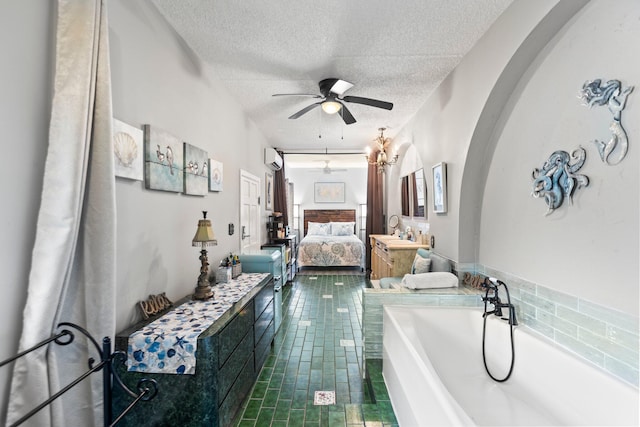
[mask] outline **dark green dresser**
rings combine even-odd
[[[274,335],[274,281],[270,274],[258,285],[236,303],[198,337],[196,374],[186,375],[128,372],[125,365],[118,365],[117,370],[124,383],[134,390],[138,381],[143,378],[154,379],[158,384],[158,394],[152,401],[139,403],[117,426],[216,426],[225,427],[231,424],[244,399],[251,389],[269,353]],[[119,415],[133,400],[122,391],[118,385],[113,385],[113,412]],[[116,335],[116,349],[127,352],[129,335],[154,320],[150,319]],[[188,300],[177,301],[176,306]]]

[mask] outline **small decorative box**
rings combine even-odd
[[[232,271],[231,267],[220,267],[217,269],[216,278],[216,283],[228,283],[232,278]]]
[[[242,270],[241,263],[240,264],[239,262],[234,265],[232,265],[232,274],[231,276],[233,280],[242,274]]]

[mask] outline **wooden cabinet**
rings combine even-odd
[[[371,279],[379,279],[385,277],[401,277],[410,272],[414,257],[418,248],[430,248],[426,245],[401,239],[395,236],[383,235],[370,235],[371,251]]]

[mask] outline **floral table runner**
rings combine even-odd
[[[214,289],[215,295],[212,299],[203,301],[193,300],[182,304],[129,336],[128,343],[128,371],[155,373],[186,374],[195,374],[197,342],[198,336],[214,323],[222,315],[263,280],[270,273],[243,273],[237,278],[227,283],[217,285]]]

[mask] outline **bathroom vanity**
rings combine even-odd
[[[392,235],[370,235],[371,253],[371,279],[375,280],[385,277],[401,277],[410,272],[414,257],[418,248],[422,248],[429,249],[429,245],[419,243],[407,240],[403,240],[396,236]]]
[[[177,302],[174,309],[158,318],[146,320],[116,335],[116,349],[128,355],[126,365],[116,362],[116,368],[122,379],[134,391],[138,382],[144,378],[156,380],[158,392],[154,400],[138,404],[118,425],[230,426],[243,400],[250,391],[268,355],[274,336],[274,277],[268,273],[245,273],[228,283],[213,287],[215,294],[213,301],[192,301],[190,296]],[[117,384],[113,387],[113,413],[120,413],[132,401]],[[181,374],[174,369],[166,372],[157,372],[169,365],[169,358],[183,360],[195,359],[187,371]],[[192,321],[196,314],[208,309],[217,310],[212,316],[207,315],[201,318],[215,318],[212,323],[206,325],[201,321]],[[173,321],[171,316],[182,316],[182,326],[162,330],[162,325]],[[131,351],[140,345],[147,345],[143,350]],[[169,348],[153,346],[156,341]],[[189,348],[197,340],[197,349]],[[167,337],[177,331],[174,338]]]

